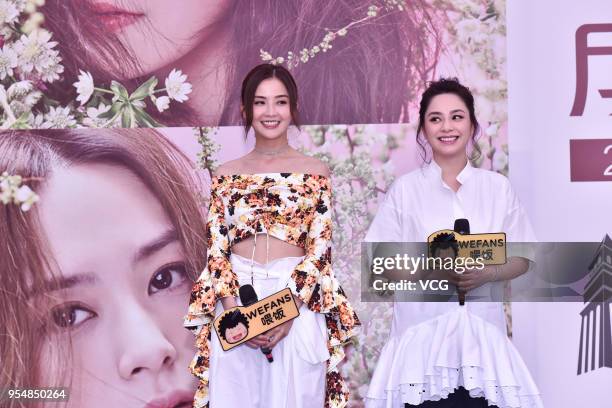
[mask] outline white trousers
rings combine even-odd
[[[330,356],[327,346],[327,333],[324,315],[312,312],[303,304],[299,315],[293,322],[289,334],[276,345],[272,351],[274,362],[270,364],[259,349],[253,349],[244,344],[224,352],[215,333],[212,334],[212,351],[210,360],[209,383],[210,408],[323,408],[325,393],[326,362]],[[252,283],[259,299],[263,298],[285,288],[294,268],[304,258],[300,257],[279,258],[266,264],[252,263],[249,259],[232,254],[231,263],[241,285]],[[216,308],[216,316],[224,310],[219,301]]]

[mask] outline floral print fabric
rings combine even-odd
[[[265,233],[305,249],[305,259],[296,266],[288,286],[312,311],[325,314],[328,337],[328,347],[331,356],[328,362],[326,386],[326,407],[344,407],[348,401],[348,388],[338,369],[338,364],[344,357],[344,345],[355,334],[355,329],[360,323],[344,292],[335,277],[331,265],[331,249],[332,231],[331,182],[326,176],[291,173],[272,173],[245,175],[224,175],[213,177],[207,225],[208,231],[208,243],[207,266],[195,284],[192,291],[185,326],[194,332],[198,351],[191,364],[190,369],[201,380],[194,401],[194,407],[208,407],[208,374],[210,351],[211,324],[217,299],[227,296],[238,296],[238,281],[230,262],[230,249],[233,244],[259,233]]]

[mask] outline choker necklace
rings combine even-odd
[[[289,150],[291,148],[287,145],[282,148],[277,150],[271,151],[264,151],[260,150],[255,147],[255,148],[252,150],[258,154],[271,157],[276,156]]]

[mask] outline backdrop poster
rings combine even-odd
[[[198,0],[182,1],[181,7],[164,0],[48,0],[41,6],[35,1],[5,0],[1,24],[0,83],[6,94],[1,105],[0,124],[5,128],[131,127],[216,125],[238,125],[240,121],[239,101],[241,81],[251,68],[265,61],[289,67],[303,91],[300,100],[302,123],[309,124],[359,123],[411,123],[410,112],[424,84],[441,73],[456,73],[458,68],[483,69],[487,77],[476,75],[478,92],[505,92],[503,69],[504,1],[400,0],[363,0],[347,2],[296,1],[215,1],[205,6]],[[454,57],[453,68],[445,71],[443,62],[449,54]]]

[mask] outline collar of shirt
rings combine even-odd
[[[439,165],[432,159],[430,163],[426,166],[424,170],[424,174],[427,179],[439,181],[440,185],[445,188],[450,189],[444,182],[442,178],[442,171]],[[463,185],[468,181],[475,171],[468,159],[466,165],[456,177],[457,181]]]

